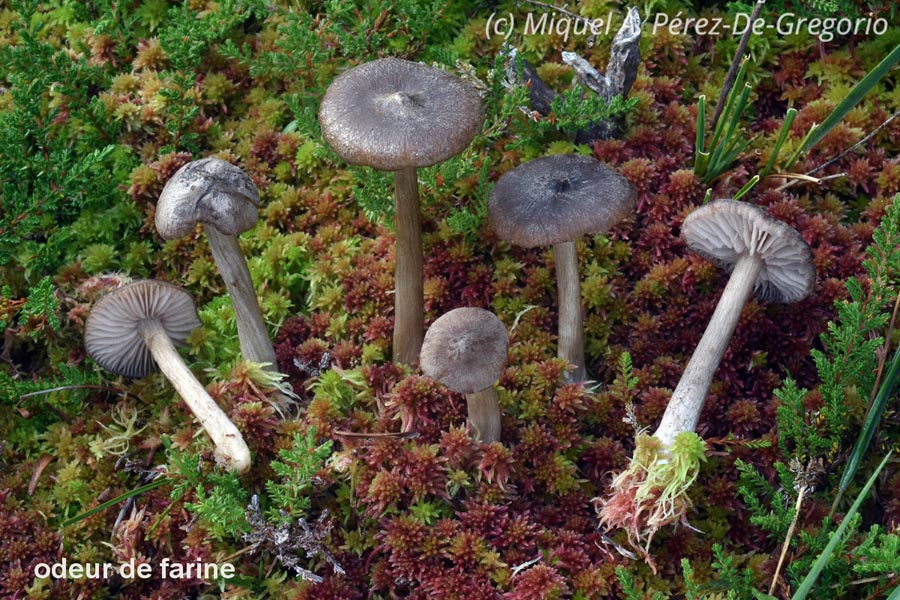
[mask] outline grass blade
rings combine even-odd
[[[738,200],[751,190],[760,180],[760,175],[757,174],[752,177],[733,197],[734,200]]]
[[[705,151],[705,131],[706,95],[700,95],[698,102],[698,110],[696,124],[695,151],[695,173],[698,177],[702,177],[705,172],[705,168],[706,162],[701,160],[701,156]]]
[[[845,117],[855,106],[891,69],[900,59],[900,45],[898,45],[856,85],[844,99],[812,133],[804,142],[802,148],[803,152],[808,151]]]
[[[843,493],[849,486],[852,481],[867,450],[888,400],[892,395],[900,369],[900,348],[898,348],[893,357],[885,379],[879,388],[878,393],[868,413],[863,426],[846,466],[838,488],[839,494]]]
[[[817,558],[808,574],[804,579],[793,596],[791,600],[805,600],[844,534],[846,529],[873,485],[881,471],[891,456],[893,451],[889,451],[857,497],[850,509],[846,514],[840,525],[831,537],[826,547]]]
[[[888,598],[887,600],[900,600],[900,586],[894,589],[894,590]]]
[[[85,512],[64,521],[59,526],[65,527],[87,518],[112,506],[129,498],[162,486],[171,482],[170,478],[161,476],[149,483],[129,491],[103,503]]]
[[[776,160],[786,139],[794,119],[798,113],[797,109],[789,108],[785,115],[784,121],[775,145],[772,150],[770,157],[761,174],[764,177],[769,174],[774,166]]]
[[[726,125],[726,121],[730,120],[733,110],[734,104],[738,96],[737,90],[742,88],[744,78],[746,73],[748,57],[743,57],[740,68],[735,79],[732,90],[729,93],[725,108],[720,118],[715,125],[713,136],[710,146],[711,150],[721,143]]]

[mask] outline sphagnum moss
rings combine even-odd
[[[625,136],[586,148],[559,139],[552,115],[538,126],[521,110],[528,91],[506,92],[496,55],[501,39],[484,35],[488,12],[456,4],[431,7],[404,0],[380,7],[359,2],[306,10],[258,9],[225,0],[180,6],[75,4],[0,12],[0,51],[8,68],[0,76],[0,168],[9,209],[5,218],[0,316],[6,328],[0,374],[0,478],[0,572],[9,573],[0,595],[103,596],[197,595],[212,588],[195,580],[139,580],[112,592],[110,581],[34,581],[33,565],[63,555],[71,559],[116,561],[135,555],[220,562],[248,544],[232,531],[219,541],[197,513],[217,504],[246,521],[247,492],[280,482],[270,463],[313,423],[318,437],[301,448],[317,448],[337,431],[395,434],[407,418],[420,438],[334,438],[336,460],[309,478],[310,525],[328,508],[333,524],[327,545],[347,574],[339,577],[325,564],[301,564],[325,579],[317,586],[298,581],[269,554],[232,557],[247,590],[226,581],[229,593],[317,598],[454,594],[474,597],[624,596],[616,568],[630,574],[631,589],[683,594],[679,560],[689,558],[696,581],[711,577],[743,598],[763,588],[779,535],[764,537],[783,523],[783,505],[768,501],[792,486],[786,460],[812,446],[833,466],[847,440],[841,433],[864,411],[866,374],[846,372],[837,386],[821,386],[810,350],[849,294],[843,282],[862,273],[862,253],[900,182],[893,153],[899,120],[818,174],[849,176],[782,190],[779,178],[763,179],[746,198],[799,230],[814,250],[822,291],[795,311],[752,304],[716,376],[699,427],[716,452],[702,465],[694,488],[708,500],[690,513],[703,535],[686,528],[661,528],[650,550],[666,580],[622,557],[598,532],[588,499],[603,493],[631,452],[634,432],[622,420],[626,395],[649,426],[676,385],[687,353],[699,337],[725,278],[702,259],[686,256],[677,236],[687,210],[701,203],[705,192],[692,173],[695,95],[715,96],[731,52],[727,35],[699,47],[695,36],[645,32],[644,55]],[[315,109],[328,83],[348,67],[387,54],[455,69],[485,93],[485,140],[457,159],[422,173],[427,323],[459,305],[491,309],[510,325],[510,364],[496,386],[508,444],[479,447],[454,425],[464,418],[462,403],[385,361],[391,344],[391,234],[362,210],[391,201],[380,179],[341,169],[318,132]],[[558,384],[565,365],[554,358],[556,317],[551,255],[499,244],[482,222],[487,194],[499,175],[533,157],[559,150],[591,153],[630,179],[640,193],[634,223],[604,242],[587,238],[582,249],[588,352],[598,382],[610,382],[623,349],[632,354],[637,385],[626,394],[606,384],[592,391]],[[86,368],[79,341],[89,299],[77,289],[91,278],[90,245],[102,250],[102,267],[187,284],[200,301],[205,328],[189,340],[192,359],[220,374],[210,390],[264,461],[240,483],[216,476],[192,425],[170,408],[171,393],[155,379],[127,385]],[[225,369],[239,352],[234,327],[223,314],[218,279],[207,274],[205,244],[196,236],[162,247],[153,233],[154,204],[164,182],[187,161],[211,155],[245,166],[259,188],[267,227],[243,240],[260,256],[249,265],[262,299],[280,296],[267,313],[287,316],[276,343],[277,358],[297,393],[309,402],[299,416],[276,421],[261,407],[262,398]],[[783,153],[815,122],[821,122],[855,78],[892,50],[895,33],[862,37],[811,46],[806,35],[777,40],[771,33],[754,38],[753,148],[714,186],[715,196],[729,197],[763,166],[788,103],[799,110]],[[895,536],[866,522],[822,575],[823,591],[872,576],[861,568],[897,573]],[[896,111],[893,74],[794,168],[805,173],[851,146]],[[604,63],[604,40],[588,51],[582,38],[552,34],[515,39],[557,91],[572,93],[556,57],[562,47]],[[831,487],[823,480],[799,522],[805,545],[793,547],[794,565],[775,594],[796,586],[831,531],[821,525]],[[149,470],[167,468],[174,483],[140,494],[115,529],[116,507],[55,532],[55,522],[138,486]],[[122,391],[143,420],[128,439],[134,453],[121,460],[95,454]],[[864,516],[890,525],[899,511],[889,497],[897,478],[888,464],[880,499]],[[832,364],[871,347],[851,335],[822,346]],[[800,417],[776,420],[773,395],[789,372],[798,386],[781,401]],[[748,484],[732,457],[741,457],[760,477]],[[269,255],[288,235],[302,250]],[[897,437],[890,420],[878,431],[881,441]],[[878,582],[853,587],[862,594],[878,596]],[[865,300],[870,286],[863,280],[850,294]],[[858,331],[867,311],[838,330]],[[70,385],[91,385],[32,396],[23,394]],[[755,504],[737,491],[759,491]]]

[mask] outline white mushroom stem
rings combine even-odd
[[[554,255],[557,279],[559,320],[558,331],[558,357],[565,360],[576,368],[566,374],[569,382],[584,382],[587,378],[585,361],[581,290],[576,245],[574,241],[554,244]]]
[[[140,323],[140,334],[159,368],[191,410],[208,434],[216,446],[215,455],[225,466],[242,474],[250,467],[251,461],[250,452],[240,432],[192,373],[185,364],[159,320],[155,318],[147,318]]]
[[[394,172],[395,184],[395,200],[394,223],[396,235],[395,254],[395,318],[393,336],[393,361],[399,363],[413,365],[418,362],[424,336],[424,294],[423,285],[424,273],[423,268],[424,260],[421,233],[417,172],[414,167]]]
[[[737,260],[732,273],[707,327],[690,360],[668,404],[660,424],[654,436],[670,447],[679,433],[695,431],[714,374],[726,350],[739,320],[743,308],[752,292],[758,275],[764,264],[759,255],[747,253]]]
[[[274,371],[278,368],[276,355],[267,331],[256,297],[247,263],[242,253],[236,236],[223,234],[210,224],[204,226],[215,263],[226,285],[234,308],[241,351],[244,359],[258,363],[268,363],[267,369]]]
[[[468,409],[468,418],[476,434],[475,437],[486,443],[500,441],[501,427],[501,417],[497,394],[492,386],[481,391],[465,395]]]

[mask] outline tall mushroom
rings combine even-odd
[[[353,68],[336,78],[328,88],[320,106],[319,120],[324,138],[344,160],[350,163],[394,172],[395,188],[394,224],[396,233],[395,296],[395,321],[393,339],[393,360],[412,365],[418,359],[424,333],[423,257],[418,192],[417,168],[435,165],[463,151],[482,127],[484,116],[482,104],[475,90],[462,80],[443,71],[401,59],[388,58],[373,61]]]
[[[157,231],[167,241],[189,235],[198,222],[203,224],[214,260],[224,280],[234,307],[241,352],[245,359],[259,363],[268,363],[268,370],[278,370],[277,359],[258,304],[247,263],[241,251],[237,236],[255,226],[258,218],[259,193],[256,187],[247,174],[237,167],[223,160],[211,157],[190,162],[177,171],[166,184],[158,201],[155,220]]]
[[[492,385],[501,375],[507,359],[508,335],[503,323],[491,312],[478,308],[457,308],[446,313],[433,322],[425,336],[420,359],[421,368],[425,374],[458,393],[465,394],[469,420],[478,438],[487,444],[501,439],[501,416],[496,392]]]
[[[251,460],[250,452],[241,434],[185,364],[173,343],[181,343],[191,331],[201,325],[191,298],[181,287],[155,280],[139,280],[123,286],[103,296],[93,307],[86,322],[84,335],[86,351],[100,366],[115,373],[134,378],[144,377],[159,368],[198,419],[216,446],[216,456],[225,466],[240,473],[249,469]]]
[[[707,327],[690,360],[668,404],[660,424],[653,436],[640,433],[630,467],[614,479],[612,496],[602,501],[599,513],[601,523],[607,526],[624,528],[635,545],[641,540],[648,542],[659,527],[681,519],[690,505],[686,492],[699,470],[699,464],[704,458],[704,442],[694,434],[712,379],[738,323],[743,308],[754,288],[760,300],[784,303],[798,302],[812,291],[815,281],[815,269],[810,248],[798,232],[752,205],[732,200],[717,200],[695,210],[684,220],[681,235],[692,250],[722,268],[731,271],[731,275]]]
[[[579,155],[553,155],[532,160],[505,173],[495,185],[489,200],[489,220],[500,239],[525,248],[553,245],[559,298],[558,356],[575,367],[568,376],[572,382],[581,382],[587,378],[584,354],[583,325],[580,280],[575,240],[584,235],[605,233],[631,213],[636,205],[637,192],[627,179],[593,158]]]

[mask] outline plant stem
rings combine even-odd
[[[155,318],[149,318],[141,322],[140,329],[141,336],[159,368],[194,414],[216,446],[216,456],[229,468],[241,473],[251,466],[250,452],[240,432],[223,411],[208,394],[203,386],[185,364],[159,320]]]
[[[785,558],[799,518],[800,510],[807,488],[803,486],[799,489],[797,500],[795,504],[795,514],[792,520],[784,542],[768,593],[770,596],[774,594],[780,572]]]
[[[585,362],[581,293],[576,244],[572,241],[554,244],[554,255],[557,279],[559,314],[558,339],[558,356],[576,368],[566,374],[569,382],[583,382],[587,377]]]
[[[274,371],[278,369],[276,356],[258,304],[247,263],[242,253],[236,236],[222,234],[214,226],[204,225],[214,260],[228,290],[235,313],[237,329],[243,358],[256,363],[268,363],[267,370]]]
[[[671,446],[679,432],[695,431],[714,374],[723,356],[740,318],[742,310],[754,287],[758,275],[763,265],[762,259],[753,254],[745,254],[737,262],[707,327],[690,360],[668,404],[660,424],[654,435],[667,446]]]
[[[501,417],[497,394],[492,386],[481,391],[466,395],[468,414],[468,418],[475,431],[475,437],[485,443],[491,443],[500,440],[501,430]]]
[[[394,222],[396,234],[395,261],[395,319],[393,337],[393,362],[411,365],[417,364],[424,336],[424,294],[423,285],[424,273],[423,269],[424,259],[422,247],[417,172],[414,167],[394,172],[395,184],[395,207]]]
[[[726,99],[735,79],[738,70],[742,62],[744,53],[748,45],[750,37],[752,33],[752,27],[748,27],[743,34],[741,38],[733,60],[725,79],[711,122],[710,129],[715,130],[718,120],[721,115],[724,108]],[[749,18],[750,24],[755,23],[766,0],[759,0],[756,4]]]

